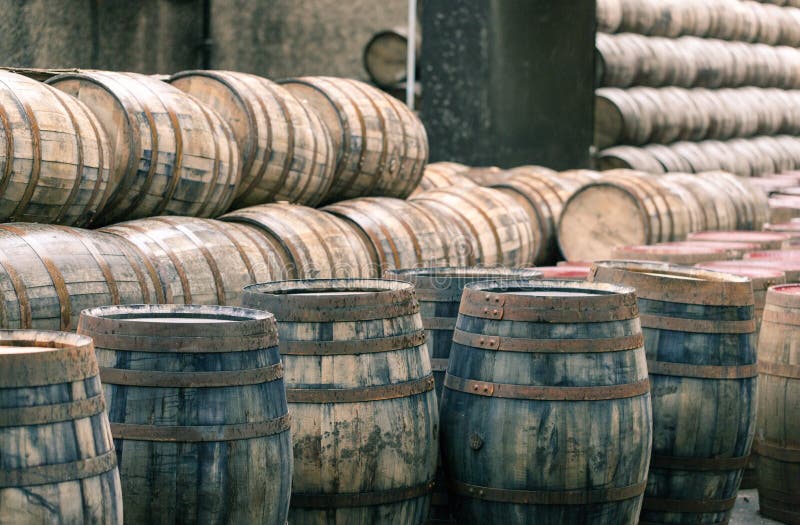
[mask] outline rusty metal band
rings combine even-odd
[[[66,331],[70,331],[71,325],[71,309],[70,296],[63,275],[56,264],[48,257],[42,253],[41,247],[38,242],[34,241],[31,236],[26,235],[26,232],[14,226],[5,224],[0,227],[17,235],[25,242],[27,243],[42,263],[50,278],[59,303],[60,319],[60,329]]]
[[[762,322],[769,322],[793,326],[800,326],[800,313],[792,311],[781,310],[777,310],[771,305],[768,304],[766,308],[764,309]]]
[[[493,336],[471,333],[456,329],[453,335],[453,342],[459,344],[476,348],[499,351],[535,353],[591,353],[624,351],[642,348],[644,344],[644,339],[641,333],[615,338],[589,339],[533,339]]]
[[[622,487],[615,487],[600,489],[572,490],[526,490],[504,489],[480,486],[454,480],[449,480],[448,485],[451,491],[460,496],[502,503],[526,505],[582,505],[607,502],[620,501],[638,497],[644,493],[646,486],[646,481]]]
[[[5,162],[2,175],[0,178],[0,193],[4,194],[9,183],[13,172],[14,144],[14,139],[10,121],[5,108],[0,107],[0,120],[3,130],[3,135],[5,139]],[[3,83],[11,92],[11,88],[7,84]],[[17,100],[17,105],[20,103]]]
[[[110,295],[111,303],[116,305],[121,303],[120,295],[116,280],[110,267],[104,256],[100,253],[90,239],[85,239],[76,229],[64,226],[56,226],[56,228],[73,237],[85,248],[95,261],[101,271]]]
[[[430,330],[454,330],[456,326],[457,317],[423,317],[422,319],[424,328]]]
[[[710,499],[706,500],[692,500],[670,499],[654,497],[645,497],[643,501],[642,510],[653,511],[681,513],[707,513],[724,512],[732,509],[736,501],[736,497],[719,500]]]
[[[73,112],[64,100],[61,95],[56,92],[56,98],[67,115],[74,133],[74,138],[76,142],[75,153],[76,151],[75,176],[72,187],[68,195],[61,205],[61,209],[53,222],[57,223],[61,223],[71,207],[72,207],[81,189],[85,170],[83,135],[81,128],[77,121]],[[97,174],[97,183],[102,179],[102,164],[99,164]],[[98,151],[101,162],[102,160],[102,145],[98,143]],[[96,192],[96,185],[92,195],[93,199]],[[88,204],[84,204],[84,209],[88,209]]]
[[[531,322],[560,323],[587,323],[621,321],[637,318],[639,311],[636,305],[625,305],[617,307],[575,309],[574,307],[538,309],[522,307],[516,308],[512,306],[488,305],[483,302],[467,301],[466,295],[460,306],[459,313],[468,316],[496,320],[511,320]]]
[[[222,235],[233,245],[246,268],[251,281],[252,282],[258,282],[258,278],[255,273],[252,262],[248,256],[246,251],[233,232],[236,231],[231,228],[227,228],[217,221],[209,221],[206,224],[210,229]],[[164,217],[157,219],[172,225],[173,222]],[[268,257],[264,257],[264,261],[266,261]]]
[[[102,144],[103,140],[98,129],[99,123],[95,121],[96,117],[88,107],[82,110],[91,127],[97,146],[96,150],[98,158],[97,167],[97,178],[91,195],[86,204],[86,209],[92,212],[90,219],[90,223],[94,221],[94,215],[100,208],[104,206],[107,199],[107,195],[103,183],[103,167],[105,164]],[[110,165],[106,170],[110,172]],[[100,202],[94,202],[99,198]]]
[[[270,83],[264,82],[260,82],[259,87],[270,92],[272,96],[272,100],[276,102],[282,113],[281,122],[292,122],[292,116],[286,106],[284,98],[281,94],[275,93]],[[285,188],[294,160],[292,155],[287,155],[281,173],[275,183],[275,193],[277,193],[277,188]],[[295,126],[287,126],[286,130],[282,136],[287,142],[287,152],[293,152],[295,143]],[[258,178],[253,181],[251,188],[261,182],[267,170],[267,166],[272,164],[265,158],[260,169]],[[270,112],[269,110],[264,110],[264,114],[269,123],[271,135],[272,134]],[[312,177],[307,177],[306,185],[311,183]],[[268,202],[274,200],[274,194],[269,196]],[[306,195],[306,187],[301,194]],[[266,144],[273,144],[271,136],[270,141]],[[256,96],[260,103],[261,96]],[[305,104],[301,105],[305,108]],[[315,155],[316,151],[312,153]]]
[[[150,353],[178,352],[183,353],[228,353],[233,351],[242,352],[266,349],[278,346],[278,342],[276,334],[210,338],[206,337],[165,337],[132,335],[132,336],[98,333],[93,333],[91,329],[85,329],[80,332],[93,337],[96,349]]]
[[[280,343],[280,354],[287,355],[321,356],[334,355],[350,355],[387,352],[412,348],[421,345],[425,342],[425,333],[423,329],[412,333],[387,337],[352,340],[328,341],[284,341]]]
[[[107,452],[95,457],[69,462],[14,469],[0,470],[0,488],[14,488],[59,483],[84,479],[100,475],[115,469],[117,465],[115,452],[113,448]]]
[[[357,388],[323,389],[309,389],[287,388],[287,399],[289,403],[350,403],[376,401],[407,397],[424,393],[434,389],[434,380],[432,374],[422,378],[406,382]]]
[[[25,113],[27,122],[30,127],[32,165],[30,173],[30,178],[27,182],[27,185],[15,208],[10,214],[9,219],[12,223],[16,221],[19,214],[23,212],[27,209],[35,191],[39,186],[39,180],[42,173],[41,167],[42,163],[42,156],[41,131],[37,120],[33,110],[29,104],[22,101],[19,105]]]
[[[430,358],[431,367],[433,372],[444,372],[447,370],[448,360],[447,358]]]
[[[356,493],[321,494],[299,493],[291,493],[291,506],[302,508],[325,509],[363,507],[389,504],[413,499],[425,496],[432,492],[434,480],[423,484],[412,486],[372,492]]]
[[[30,301],[27,291],[27,287],[20,274],[17,270],[14,263],[3,254],[3,250],[0,250],[0,264],[5,269],[12,286],[14,294],[18,302],[19,320],[19,328],[32,328],[32,310]]]
[[[356,83],[347,79],[343,79],[339,81],[350,85],[351,90],[359,94],[362,102],[354,101],[353,105],[353,109],[358,116],[363,127],[361,129],[365,130],[367,136],[375,121],[379,124],[379,128],[376,130],[381,139],[380,153],[380,157],[377,164],[377,173],[381,173],[385,170],[390,170],[388,159],[392,148],[389,143],[389,131],[383,111],[378,106],[376,102],[376,97],[370,96],[370,93],[366,92]],[[380,177],[370,177],[369,183],[364,194],[369,195],[375,194],[375,189],[380,181]],[[369,107],[370,105],[374,112],[371,116],[366,112],[367,106],[362,100],[368,101]],[[368,141],[364,141],[364,148]],[[346,88],[342,91],[348,92]],[[501,253],[500,248],[497,253]]]
[[[265,437],[281,433],[290,430],[291,417],[288,413],[280,417],[261,422],[223,425],[201,426],[162,426],[111,422],[111,431],[114,439],[137,441],[166,442],[210,442],[242,440]]]
[[[210,180],[206,180],[205,184],[208,189],[203,197],[199,197],[195,202],[199,201],[200,206],[197,212],[197,216],[202,217],[215,215],[220,211],[215,208],[208,210],[208,207],[214,205],[214,200],[219,190],[222,160],[220,153],[221,139],[217,134],[226,132],[217,127],[218,123],[209,113],[203,104],[196,102],[195,105],[202,115],[214,138],[212,141],[214,146],[213,158],[213,166]],[[224,192],[224,187],[229,185],[233,170],[231,165],[228,165],[227,173],[227,177],[222,190]],[[228,157],[227,161],[230,162],[232,157],[230,148],[226,148],[228,151]],[[169,198],[172,199],[174,192],[170,194]],[[238,173],[243,173],[239,168]],[[225,139],[233,138],[229,136]],[[218,114],[215,118],[219,119]]]
[[[0,409],[0,428],[33,425],[51,424],[94,416],[102,412],[106,408],[102,394],[90,398],[77,400],[65,403]]]
[[[240,386],[260,384],[270,382],[283,377],[283,364],[280,362],[266,367],[242,370],[198,372],[165,372],[145,370],[131,370],[112,368],[100,368],[101,383],[125,386],[175,388],[206,388]]]
[[[172,226],[179,231],[191,242],[195,245],[205,260],[213,279],[216,297],[219,305],[229,304],[225,296],[225,287],[223,278],[216,260],[211,253],[211,251],[206,247],[206,243],[196,235],[188,228],[183,225],[173,225]]]
[[[697,471],[712,471],[737,470],[745,468],[750,456],[722,458],[678,457],[654,454],[651,457],[650,468],[654,468],[674,470]]]
[[[145,305],[150,303],[150,294],[144,272],[147,272],[154,290],[157,304],[165,304],[172,303],[171,290],[161,282],[156,268],[140,248],[134,242],[126,242],[124,238],[120,243],[121,251],[136,275],[142,297],[142,301]]]
[[[538,386],[520,385],[470,380],[448,374],[445,378],[444,384],[445,388],[470,394],[497,398],[554,401],[589,401],[608,400],[628,398],[646,394],[650,392],[650,384],[648,378],[634,383],[605,386],[573,387]]]
[[[740,379],[757,377],[758,373],[758,368],[756,364],[736,365],[699,365],[683,363],[647,360],[648,373],[651,375],[672,376],[695,378],[716,379]]]
[[[778,461],[790,463],[800,463],[800,448],[794,448],[787,446],[778,446],[762,440],[756,440],[753,445],[753,451],[760,456],[767,457]]]
[[[726,321],[718,320],[705,320],[670,317],[642,313],[640,317],[642,328],[656,329],[674,331],[696,333],[731,334],[743,334],[755,332],[756,323],[754,318],[743,320],[730,320]]]
[[[758,370],[761,374],[786,378],[791,379],[800,379],[800,365],[794,365],[790,364],[759,361],[758,366]]]

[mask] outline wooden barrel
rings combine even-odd
[[[286,278],[287,261],[282,258],[281,249],[258,230],[246,225],[206,219],[183,217],[157,217],[120,223],[101,229],[136,245],[156,269],[162,286],[170,291],[174,304],[219,305],[239,305],[243,287],[250,284]]]
[[[18,221],[63,224],[73,226],[87,226],[106,202],[111,162],[108,137],[88,107],[82,102],[51,87],[21,75],[3,71],[0,75],[0,169],[0,222]]]
[[[622,21],[623,14],[622,9],[621,0],[597,0],[596,7],[597,31],[607,33],[613,33],[618,30]]]
[[[291,278],[372,277],[378,275],[379,262],[373,249],[351,225],[338,217],[312,208],[284,203],[278,203],[250,207],[234,211],[221,217],[223,221],[241,223],[257,228],[261,234],[267,237],[267,242],[281,250],[279,259],[287,262],[285,273]]]
[[[727,260],[731,258],[731,253],[726,248],[716,248],[706,245],[695,246],[690,243],[664,243],[664,244],[630,246],[614,247],[611,258],[615,260],[627,260],[658,261],[684,265],[691,265],[705,261]]]
[[[631,288],[571,282],[487,281],[468,285],[463,294],[445,381],[441,413],[442,455],[459,523],[557,523],[584,522],[590,514],[594,524],[636,524],[650,455],[652,417],[647,376],[635,295]],[[616,451],[596,462],[595,450]]]
[[[754,452],[758,454],[757,477],[760,513],[767,517],[787,523],[800,523],[800,510],[797,505],[800,495],[800,487],[797,482],[800,477],[800,432],[800,404],[798,400],[798,383],[800,379],[800,360],[796,343],[800,335],[800,286],[792,284],[772,288],[768,291],[763,326],[759,342],[758,411]]]
[[[0,331],[0,405],[4,414],[0,426],[0,522],[12,524],[57,523],[99,523],[119,525],[123,523],[122,494],[119,473],[93,346],[91,338],[64,333],[28,330]]]
[[[573,280],[584,281],[588,276],[590,267],[581,265],[563,264],[559,264],[556,266],[539,266],[530,268],[542,273],[542,279],[551,280],[559,280],[566,281]]]
[[[446,221],[452,222],[459,229],[461,237],[470,245],[471,264],[483,266],[524,266],[532,263],[535,253],[535,237],[529,213],[513,198],[497,190],[483,187],[465,188],[447,188],[428,191],[411,200],[438,214]]]
[[[379,261],[381,274],[389,269],[443,266],[462,266],[472,263],[472,247],[453,223],[429,208],[422,206],[418,202],[389,198],[367,197],[340,202],[323,208],[324,211],[346,221],[353,229],[361,234],[366,244],[371,246]]]
[[[660,263],[604,262],[594,265],[590,281],[634,287],[638,298],[652,390],[654,432],[653,450],[640,523],[725,523],[729,519],[751,444],[755,419],[756,349],[753,289],[749,279],[728,274]]]
[[[745,242],[759,245],[762,250],[771,250],[780,249],[782,242],[789,239],[791,237],[781,232],[737,231],[707,231],[705,232],[696,232],[692,233],[688,236],[688,240],[693,241],[718,242]]]
[[[230,127],[238,145],[242,175],[232,206],[236,208],[276,201],[286,201],[312,206],[319,204],[325,197],[333,182],[335,154],[329,134],[319,117],[312,109],[298,100],[282,87],[266,78],[240,72],[195,70],[178,73],[169,79],[172,85],[196,98],[219,113]]]
[[[333,183],[324,201],[329,202],[364,196],[381,196],[405,198],[415,189],[423,175],[423,169],[428,157],[428,144],[425,129],[418,117],[407,107],[386,93],[357,80],[329,77],[302,77],[283,81],[282,85],[302,102],[310,105],[319,115],[330,133],[337,158]]]
[[[665,171],[663,166],[648,150],[637,147],[624,145],[622,146],[616,146],[600,151],[596,160],[596,164],[599,170],[624,169],[630,169],[637,170],[649,173],[662,173]]]
[[[290,426],[275,317],[269,313],[238,308],[211,306],[141,305],[89,309],[82,313],[77,333],[93,337],[119,464],[126,523],[174,523],[184,521],[203,523],[286,523],[292,476],[292,454]]]
[[[667,244],[680,245],[685,245],[700,246],[715,249],[725,249],[730,256],[730,259],[741,259],[751,252],[757,251],[760,249],[759,244],[742,242],[718,242],[692,241],[689,240],[677,243],[669,243]]]
[[[769,223],[787,222],[795,218],[800,218],[800,197],[783,195],[777,195],[769,198]]]
[[[699,204],[704,216],[704,221],[708,230],[716,230],[735,229],[737,223],[736,208],[729,195],[719,190],[718,186],[708,179],[686,174],[669,174],[665,179],[673,181],[687,190]]]
[[[800,260],[800,248],[788,249],[785,248],[778,250],[755,251],[746,255],[744,259],[764,260],[775,259]]]
[[[762,269],[776,271],[785,273],[785,283],[795,283],[800,282],[800,259],[794,258],[781,259],[777,258],[773,258],[757,259],[747,259],[724,262],[726,266],[730,265],[732,268],[736,262],[739,267]]]
[[[425,168],[424,173],[419,185],[409,197],[417,195],[423,191],[438,188],[454,186],[463,187],[469,187],[476,186],[476,183],[466,176],[466,172],[470,169],[468,167],[457,163],[444,162],[428,164]]]
[[[102,224],[154,215],[182,215],[206,217],[215,216],[225,211],[231,203],[240,180],[239,152],[231,130],[216,112],[169,84],[142,74],[96,71],[57,75],[47,82],[86,103],[95,114],[109,137],[114,161],[110,180],[111,194],[97,221]]]
[[[390,88],[395,87],[406,80],[407,72],[408,28],[404,27],[395,28],[379,31],[373,34],[365,46],[363,53],[363,62],[364,68],[372,82],[383,88]],[[415,53],[417,60],[419,64],[420,44],[419,34],[415,40]]]
[[[172,299],[161,287],[155,267],[139,251],[135,246],[109,234],[60,226],[10,223],[0,225],[0,328],[29,328],[52,330],[74,331],[81,311],[86,308],[112,304],[170,303]]]
[[[714,171],[715,172],[699,173],[699,177],[714,183],[728,194],[737,208],[737,228],[748,230],[760,230],[768,220],[768,200],[765,195],[750,185],[746,179],[726,172]]]
[[[767,223],[763,226],[765,231],[771,231],[785,233],[789,234],[793,239],[800,238],[800,223],[790,222],[785,222],[783,223]]]
[[[294,471],[289,522],[296,524],[343,523],[423,524],[427,519],[438,448],[438,412],[423,325],[412,285],[395,280],[332,280],[286,281],[247,286],[243,304],[274,313],[279,323],[280,349],[285,362],[287,395],[293,419]]]

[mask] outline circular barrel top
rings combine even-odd
[[[536,270],[542,273],[542,279],[575,279],[584,280],[588,277],[590,270],[590,266],[578,265],[560,264],[557,266],[541,266],[535,267]]]
[[[266,335],[265,346],[274,346],[277,342],[273,336],[276,332],[275,318],[270,312],[243,308],[223,306],[179,305],[128,305],[126,306],[109,306],[87,309],[81,313],[78,328],[78,333],[90,335],[102,334],[111,336],[128,337],[132,336],[174,338],[227,338]]]
[[[752,282],[754,289],[762,289],[772,284],[776,284],[781,281],[785,282],[785,271],[778,269],[750,265],[746,263],[736,265],[737,261],[725,261],[732,264],[726,264],[720,265],[716,262],[702,263],[696,267],[711,270],[716,270],[750,279]]]
[[[701,305],[720,306],[748,306],[754,304],[753,290],[749,278],[700,268],[656,262],[628,261],[597,261],[590,271],[589,281],[609,283],[634,287],[639,298],[652,300]]]
[[[725,247],[716,247],[710,244],[694,245],[690,243],[683,244],[668,244],[642,245],[618,247],[614,251],[623,252],[661,254],[697,254],[720,253],[724,253],[728,251]]]
[[[635,292],[633,288],[601,283],[590,283],[571,281],[501,280],[488,280],[468,284],[464,290],[459,313],[470,316],[496,320],[563,323],[605,322],[632,319],[638,316]]]
[[[784,308],[800,308],[800,284],[780,284],[775,286],[770,287],[767,292],[766,301],[767,306],[771,305]],[[797,324],[793,322],[792,324]]]
[[[261,309],[274,313],[280,322],[327,322],[373,320],[417,313],[419,309],[413,284],[401,281],[385,279],[313,279],[309,280],[290,280],[256,284],[244,287],[243,305]]]
[[[93,340],[89,337],[65,332],[30,330],[0,330],[0,388],[15,388],[51,385],[84,380],[99,374],[94,352]]]
[[[745,260],[754,259],[800,259],[800,250],[766,250],[762,251],[752,252],[744,256]]]
[[[790,236],[784,233],[778,232],[752,231],[708,231],[704,232],[697,232],[689,234],[688,239],[693,241],[697,240],[701,241],[746,242],[762,243],[763,242],[779,242],[790,239]]]

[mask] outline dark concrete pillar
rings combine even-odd
[[[527,164],[539,164],[558,169],[589,166],[593,121],[595,0],[426,0],[422,14],[423,39],[421,60],[422,102],[421,114],[429,134],[432,161],[452,160],[474,165],[495,165],[506,167]]]

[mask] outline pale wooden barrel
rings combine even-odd
[[[47,82],[84,102],[95,114],[109,137],[114,161],[110,182],[111,194],[97,222],[107,224],[118,220],[165,214],[210,217],[224,212],[230,204],[241,177],[238,149],[230,128],[215,111],[174,87],[146,75],[98,71],[57,75]]]
[[[759,245],[762,250],[773,250],[780,249],[783,242],[791,238],[788,234],[779,232],[747,231],[707,231],[703,232],[696,232],[689,235],[687,240],[694,241],[717,242],[745,242]]]
[[[648,150],[633,146],[623,145],[608,148],[599,152],[596,161],[598,169],[602,170],[621,169],[631,169],[651,173],[662,173],[665,171],[663,166]]]
[[[327,77],[303,77],[282,81],[282,85],[302,102],[310,104],[319,115],[330,133],[337,156],[334,181],[324,201],[331,202],[362,196],[383,196],[405,198],[415,189],[423,175],[423,169],[428,157],[428,142],[424,127],[418,117],[406,106],[386,93],[357,80]]]
[[[0,70],[0,222],[35,222],[82,226],[90,224],[105,203],[108,195],[111,160],[108,137],[91,111],[84,103],[53,88],[24,76]]]
[[[394,88],[406,80],[407,71],[408,27],[397,27],[396,28],[379,31],[373,34],[365,46],[362,59],[364,68],[372,82],[383,88]],[[421,39],[418,35],[415,41],[416,45],[415,51],[417,62],[419,64],[420,44]]]
[[[114,304],[164,303],[173,301],[168,291],[162,289],[155,266],[133,245],[110,234],[61,226],[11,223],[0,225],[0,327],[72,331],[76,328],[79,314],[85,308]]]
[[[343,201],[323,208],[323,210],[349,222],[355,230],[361,233],[378,257],[381,275],[388,269],[444,266],[462,266],[470,264],[472,259],[471,246],[452,222],[432,209],[423,206],[417,202],[383,197],[367,197]]]
[[[275,203],[239,209],[219,218],[224,221],[244,224],[258,230],[260,234],[266,237],[268,242],[279,250],[279,260],[286,261],[286,275],[295,279],[342,277],[374,277],[378,275],[379,261],[371,245],[347,222],[331,214],[312,208],[284,203]]]
[[[261,282],[286,278],[287,261],[282,258],[280,248],[256,229],[245,225],[208,219],[164,216],[125,222],[106,227],[100,231],[115,235],[137,246],[157,270],[161,285],[171,293],[173,303],[192,305],[239,305],[244,286]]]
[[[312,206],[319,204],[324,198],[333,182],[335,155],[329,133],[313,109],[302,103],[281,86],[265,78],[250,74],[227,71],[184,71],[169,78],[172,85],[191,95],[212,108],[229,124],[236,139],[241,157],[242,177],[232,207],[237,208],[276,201],[285,201]]]
[[[273,312],[278,322],[281,354],[284,360],[288,402],[293,421],[294,471],[289,522],[296,524],[345,523],[379,523],[389,525],[422,525],[427,519],[438,450],[438,410],[419,306],[411,283],[376,279],[288,281],[252,285],[245,290],[244,305]]]
[[[28,330],[0,331],[0,405],[3,415],[0,426],[0,522],[18,525],[52,523],[98,523],[118,525],[123,524],[123,498],[116,457],[93,345],[91,338],[66,333]]]
[[[93,308],[82,312],[78,332],[94,339],[120,471],[126,523],[251,523],[284,524],[287,517],[292,475],[292,453],[290,424],[275,317],[270,313],[247,309],[215,306],[140,305]]]
[[[613,249],[611,259],[618,260],[660,261],[683,265],[691,265],[708,261],[727,260],[731,258],[730,252],[723,248],[716,248],[706,245],[694,246],[688,243],[665,243],[661,244],[617,247]]]
[[[470,247],[473,264],[485,266],[526,266],[532,263],[535,252],[535,239],[529,214],[515,199],[498,190],[480,187],[461,189],[447,188],[428,191],[411,200],[439,214],[446,220],[455,224]]]

